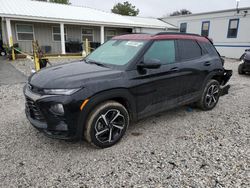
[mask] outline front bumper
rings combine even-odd
[[[243,66],[243,70],[246,72],[250,72],[250,62],[244,62]]]
[[[77,132],[78,124],[78,120],[80,113],[79,109],[79,105],[77,102],[73,102],[71,96],[41,95],[32,92],[29,88],[25,86],[24,89],[24,93],[26,100],[26,106],[25,110],[27,118],[34,127],[39,130],[45,133],[48,137],[67,140],[73,140],[78,139]],[[55,104],[63,104],[65,113],[62,115],[55,114],[51,109],[51,106]]]

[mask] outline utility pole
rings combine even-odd
[[[236,0],[236,4],[238,4],[236,6],[237,14],[241,13],[240,12],[239,8],[240,0]]]

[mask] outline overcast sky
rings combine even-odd
[[[140,13],[139,16],[150,17],[162,17],[162,16],[173,12],[173,11],[185,8],[189,10],[194,13],[218,10],[235,8],[236,6],[236,0],[128,0],[130,2],[138,8],[140,9]],[[127,0],[71,0],[69,1],[74,5],[85,6],[102,10],[110,12],[110,10],[113,6],[115,4],[119,2],[123,2]],[[246,7],[246,6],[250,7],[250,0],[241,0],[240,3],[240,7]]]

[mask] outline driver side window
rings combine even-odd
[[[176,61],[176,57],[175,42],[174,40],[166,40],[164,41],[155,41],[148,50],[145,54],[144,57],[144,61],[147,61],[151,59],[155,59],[159,60],[161,64],[171,64],[175,62]]]

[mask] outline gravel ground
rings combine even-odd
[[[213,111],[205,112],[195,109],[191,111],[184,107],[169,111],[146,119],[130,126],[124,139],[114,147],[102,150],[94,148],[84,142],[73,143],[50,139],[31,127],[24,114],[24,98],[22,94],[22,85],[8,85],[0,86],[0,183],[0,187],[130,187],[237,187],[250,188],[250,102],[249,98],[250,90],[250,76],[238,76],[237,71],[238,62],[227,60],[226,67],[234,70],[234,74],[230,82],[232,86],[230,94],[220,99],[218,106]]]

